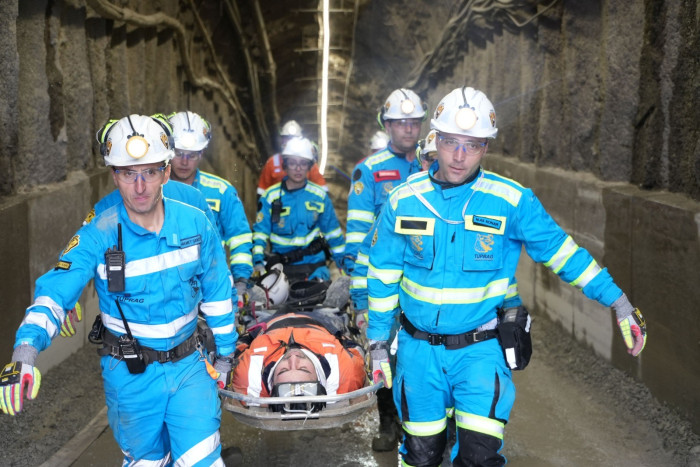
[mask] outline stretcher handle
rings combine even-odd
[[[267,397],[256,397],[223,389],[219,389],[219,395],[244,402],[248,404],[256,404],[261,405],[295,403],[304,403],[337,402],[351,399],[375,392],[384,386],[383,381],[379,381],[378,383],[347,393],[332,395],[310,396]]]

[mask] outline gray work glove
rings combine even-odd
[[[26,344],[21,344],[14,349],[11,363],[7,364],[0,373],[0,408],[3,413],[13,416],[22,411],[26,387],[26,398],[31,401],[37,397],[41,381],[41,375],[38,369],[34,367],[34,363],[38,354],[38,350],[33,346]]]
[[[222,389],[229,387],[231,382],[232,372],[237,363],[233,353],[226,356],[219,356],[217,355],[214,361],[214,368],[218,374],[217,381],[217,386]]]
[[[389,359],[389,346],[387,341],[379,341],[369,340],[369,347],[371,363],[371,370],[374,383],[376,383],[380,380],[384,380],[384,385],[387,389],[392,387],[392,372]]]
[[[615,311],[618,324],[629,353],[633,356],[639,355],[643,349],[646,343],[646,323],[639,309],[633,307],[624,293],[610,307]]]

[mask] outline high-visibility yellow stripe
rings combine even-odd
[[[375,219],[374,212],[370,211],[358,210],[352,209],[354,210],[348,210],[347,215],[347,221],[360,221],[369,223],[373,223]]]
[[[437,305],[448,304],[456,304],[477,303],[498,296],[505,296],[508,288],[509,280],[506,278],[493,281],[483,287],[467,288],[436,288],[423,286],[409,279],[404,276],[401,281],[401,287],[408,295],[417,300]]]
[[[293,237],[290,238],[281,236],[277,234],[273,233],[270,236],[270,241],[275,244],[289,246],[297,246],[301,247],[305,246],[309,244],[318,236],[320,232],[318,228],[314,228],[312,231],[305,236]]]
[[[415,422],[407,421],[402,423],[404,430],[409,434],[413,436],[433,436],[440,433],[446,429],[447,425],[447,417],[439,420],[427,422]]]
[[[548,261],[543,264],[555,273],[558,273],[563,267],[571,256],[576,252],[579,247],[574,241],[571,236],[567,236],[567,237],[561,246],[549,261]]]
[[[325,205],[323,203],[317,202],[306,201],[305,204],[307,210],[314,211],[319,213],[323,213],[325,209]]]
[[[239,264],[252,264],[252,255],[249,253],[238,253],[230,256],[230,265]]]
[[[339,226],[338,228],[324,234],[327,239],[331,239],[338,238],[342,237],[342,231]]]
[[[473,188],[477,191],[480,191],[494,195],[503,199],[513,206],[516,207],[519,203],[522,195],[521,191],[502,182],[494,180],[489,180],[482,177],[479,183]]]
[[[456,427],[492,436],[501,440],[503,439],[504,429],[504,424],[496,420],[485,417],[456,410],[455,413],[455,417]]]
[[[206,199],[206,201],[210,208],[213,212],[219,212],[220,210],[220,206],[221,200],[217,199]]]
[[[512,298],[518,295],[518,293],[517,282],[509,284],[506,294],[506,299]]]
[[[246,243],[252,243],[252,233],[245,233],[235,236],[231,237],[226,241],[228,248],[232,250]]]
[[[262,240],[263,241],[267,241],[268,237],[268,236],[266,233],[262,232],[255,232],[251,235],[253,236],[253,240],[256,241]]]
[[[253,254],[257,255],[261,255],[264,254],[264,247],[257,245],[255,245],[252,250]]]
[[[598,273],[602,270],[594,259],[592,261],[583,273],[576,279],[569,284],[576,287],[582,290],[592,279],[596,277]]]
[[[394,284],[399,282],[403,274],[403,270],[381,269],[376,268],[370,263],[368,271],[368,278],[372,278],[380,280],[384,284]]]
[[[369,308],[377,312],[389,312],[394,310],[398,306],[399,300],[399,294],[395,294],[390,296],[382,298],[374,298],[370,296],[368,298]]]

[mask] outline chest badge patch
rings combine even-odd
[[[492,234],[477,234],[477,235],[474,247],[476,252],[481,253],[489,253],[493,249],[494,239]],[[484,259],[489,259],[487,258],[481,258]]]

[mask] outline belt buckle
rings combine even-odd
[[[480,333],[479,331],[475,331],[470,334],[472,339],[472,343],[476,343],[481,341],[484,339],[479,339],[479,337],[478,337]]]
[[[428,339],[427,339],[430,345],[440,345],[444,343],[444,339],[442,335],[438,334],[428,334]]]

